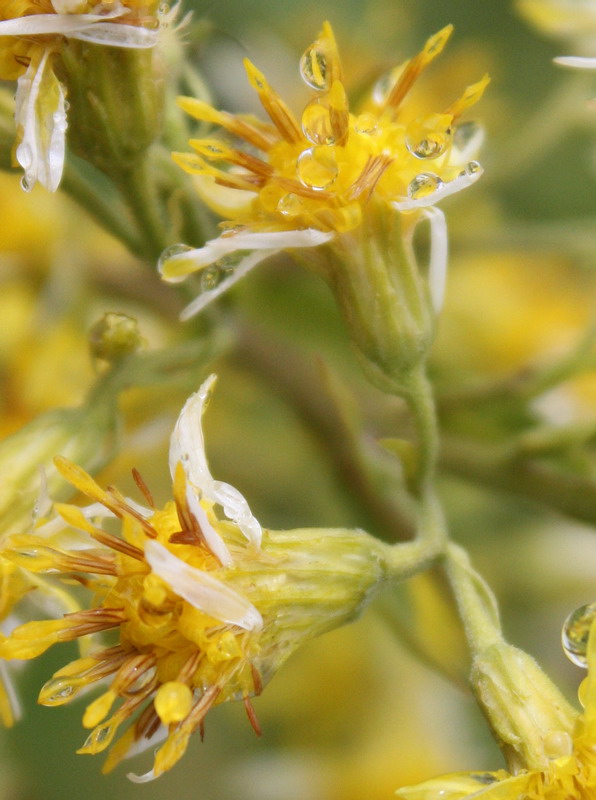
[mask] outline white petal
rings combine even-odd
[[[153,769],[141,775],[137,775],[134,773],[128,773],[127,778],[132,782],[137,784],[141,784],[150,782],[156,779],[156,777]]]
[[[200,527],[207,546],[220,562],[224,566],[232,566],[233,560],[228,549],[223,540],[212,526],[209,521],[206,513],[202,507],[194,487],[189,482],[186,492],[186,497],[190,510]]]
[[[172,553],[165,547],[155,540],[149,540],[145,546],[145,556],[154,573],[159,577],[178,595],[202,612],[225,623],[237,626],[247,630],[254,630],[262,627],[263,622],[260,613],[251,603],[224,583],[211,575],[187,564]]]
[[[60,34],[68,37],[72,34],[85,29],[96,23],[104,22],[121,16],[128,11],[123,8],[118,8],[105,14],[34,14],[0,21],[0,36],[24,36]]]
[[[28,191],[39,181],[48,191],[55,191],[59,184],[63,170],[65,153],[66,111],[64,90],[49,65],[50,48],[43,52],[38,64],[33,59],[24,74],[18,78],[15,109],[15,120],[20,137],[20,141],[16,149],[16,159],[23,168],[24,174],[23,188]]]
[[[9,702],[14,720],[19,720],[22,715],[21,707],[17,696],[9,670],[5,661],[0,660],[0,682],[4,686]]]
[[[179,416],[170,441],[169,464],[172,477],[174,477],[177,464],[181,462],[184,468],[187,481],[194,490],[199,501],[202,497],[208,500],[221,505],[227,517],[238,525],[243,534],[256,547],[260,546],[262,535],[261,526],[251,512],[247,502],[240,492],[228,484],[213,479],[208,466],[205,450],[205,444],[201,421],[210,394],[217,377],[212,374],[186,402]]]
[[[596,69],[596,58],[590,57],[581,57],[569,56],[567,57],[558,57],[552,60],[558,65],[583,69]]]
[[[440,209],[434,207],[423,210],[423,215],[430,221],[430,255],[428,273],[429,286],[433,308],[437,314],[441,311],[444,299],[447,271],[448,253],[448,238],[446,221],[443,213]]]
[[[191,273],[212,264],[221,258],[242,251],[266,250],[271,252],[294,248],[315,247],[330,241],[336,233],[327,233],[314,229],[265,232],[242,232],[227,236],[223,235],[206,243],[203,247],[186,251],[162,260],[158,266],[163,278],[171,282],[178,282]]]
[[[401,212],[412,211],[419,208],[423,208],[431,206],[448,196],[461,190],[466,188],[477,181],[483,173],[482,167],[473,161],[473,168],[463,170],[461,174],[453,180],[448,182],[443,183],[433,192],[423,197],[416,199],[411,198],[391,203],[395,209]]]
[[[98,22],[82,30],[70,34],[69,38],[115,47],[140,49],[153,47],[158,43],[159,31],[155,29],[150,29],[137,26],[104,22]]]
[[[33,520],[34,524],[39,518],[45,518],[50,512],[52,508],[52,501],[49,495],[46,471],[44,467],[39,465],[40,485],[38,496],[33,509]]]
[[[185,321],[201,311],[205,307],[241,279],[257,265],[268,258],[280,252],[280,250],[261,250],[250,253],[237,264],[231,273],[212,289],[202,291],[198,297],[182,310],[179,316],[181,321]]]

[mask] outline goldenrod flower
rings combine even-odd
[[[149,48],[157,43],[156,0],[109,0],[99,3],[82,0],[7,0],[0,9],[0,80],[17,80],[15,115],[17,130],[15,158],[24,171],[22,186],[28,192],[38,181],[51,192],[59,186],[64,164],[67,120],[65,89],[55,73],[55,61],[64,38],[123,48]]]
[[[217,111],[203,101],[181,97],[180,106],[195,118],[218,126],[231,137],[190,140],[194,153],[173,153],[174,161],[196,177],[201,198],[225,219],[223,234],[197,250],[178,246],[164,253],[159,266],[165,280],[180,281],[190,273],[202,270],[203,293],[182,314],[188,318],[264,259],[282,250],[295,250],[332,283],[327,262],[333,260],[345,266],[348,259],[364,258],[377,243],[387,250],[396,247],[388,217],[410,216],[405,229],[407,238],[419,220],[431,219],[432,247],[429,282],[434,306],[441,306],[446,258],[446,231],[442,212],[432,208],[439,200],[474,183],[483,172],[474,157],[482,135],[479,128],[471,124],[457,127],[462,113],[479,100],[489,80],[486,76],[466,89],[462,96],[438,112],[413,116],[407,95],[420,74],[440,54],[453,28],[449,25],[430,38],[420,53],[379,81],[359,114],[350,111],[337,47],[330,24],[325,23],[317,40],[305,52],[300,62],[301,76],[314,94],[298,119],[255,66],[248,60],[244,61],[249,80],[271,121],[266,123],[249,116]],[[311,258],[304,252],[307,248],[320,248]],[[245,142],[245,150],[237,147],[237,140]]]
[[[584,707],[583,713],[576,718],[574,727],[569,731],[563,726],[549,728],[543,724],[546,716],[537,705],[532,705],[534,699],[527,685],[516,687],[517,695],[514,702],[525,709],[529,725],[534,727],[543,726],[540,739],[541,763],[522,763],[513,775],[505,771],[461,773],[443,776],[418,785],[400,789],[396,795],[406,800],[459,800],[480,798],[486,800],[592,800],[596,795],[596,624],[592,624],[588,647],[588,676],[580,688],[580,699]],[[492,712],[506,714],[508,709],[495,707]],[[560,709],[556,709],[556,715],[563,719]]]
[[[112,769],[121,759],[162,740],[151,771],[135,780],[147,781],[170,769],[184,754],[190,737],[214,705],[232,699],[243,699],[251,724],[259,731],[250,697],[257,694],[289,654],[305,640],[348,621],[360,611],[385,576],[393,549],[358,531],[330,530],[263,531],[243,496],[235,488],[212,477],[206,461],[200,418],[214,380],[214,375],[185,403],[171,439],[170,466],[174,484],[174,500],[157,510],[141,477],[135,475],[149,507],[139,506],[111,487],[104,491],[83,470],[63,458],[56,460],[61,473],[95,502],[87,508],[56,504],[57,514],[32,536],[14,536],[3,556],[32,573],[51,573],[70,584],[74,578],[93,593],[92,607],[52,620],[25,623],[0,640],[0,658],[31,659],[53,644],[108,630],[118,630],[117,642],[72,663],[56,673],[40,692],[41,704],[61,705],[96,682],[111,679],[107,689],[86,708],[82,724],[92,730],[80,753],[99,753],[110,746],[121,724],[137,717],[111,751],[104,769]],[[46,538],[68,528],[76,539],[73,547],[55,545]],[[111,517],[121,520],[121,537],[103,529],[102,520]]]

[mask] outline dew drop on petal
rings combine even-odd
[[[63,678],[58,678],[48,681],[41,690],[39,701],[41,705],[48,706],[60,705],[67,702],[76,694],[78,687],[70,680]]]
[[[194,248],[184,244],[174,244],[164,250],[160,256],[158,262],[158,270],[162,271],[163,266],[173,257],[190,251]]]
[[[408,187],[408,196],[412,199],[421,199],[435,192],[443,183],[441,179],[436,175],[432,173],[420,173],[411,181]]]
[[[560,730],[555,730],[549,732],[544,739],[544,750],[546,757],[550,760],[554,760],[571,755],[573,751],[573,740],[568,732]]]
[[[33,187],[34,184],[29,182],[27,176],[22,176],[20,183],[22,190],[28,193],[32,191]]]
[[[325,55],[323,51],[317,44],[312,44],[303,54],[300,61],[300,74],[305,83],[310,87],[318,91],[324,91],[328,88],[327,73],[327,64]]]
[[[297,161],[297,171],[300,181],[309,188],[324,189],[331,185],[337,177],[339,171],[337,163],[330,149],[324,148],[311,148],[302,152]]]
[[[438,157],[444,153],[449,143],[449,137],[447,133],[437,132],[429,133],[421,139],[413,140],[407,136],[406,141],[406,146],[409,152],[418,159],[433,159]]]
[[[479,162],[475,161],[470,161],[466,166],[464,171],[467,176],[471,176],[477,174],[481,172],[482,168]]]
[[[201,290],[204,292],[210,291],[216,288],[220,281],[220,272],[219,267],[215,264],[205,268],[201,273]]]
[[[33,153],[31,148],[29,144],[22,142],[18,147],[16,151],[16,156],[19,163],[22,167],[26,170],[30,168],[33,162]]]
[[[566,656],[575,664],[583,668],[587,668],[587,653],[588,641],[591,625],[596,615],[596,603],[592,603],[580,607],[571,613],[567,618],[563,626],[562,635],[562,646]]]
[[[373,135],[378,131],[378,119],[373,113],[365,112],[358,116],[355,122],[355,131],[362,134]]]

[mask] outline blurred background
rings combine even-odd
[[[451,259],[447,299],[431,366],[441,399],[446,441],[460,442],[462,431],[484,448],[500,448],[510,432],[541,425],[595,424],[596,374],[590,368],[526,401],[485,398],[481,390],[559,362],[594,322],[596,246],[596,103],[596,74],[567,71],[551,63],[554,56],[596,50],[596,26],[562,34],[534,27],[510,0],[325,0],[294,2],[222,0],[210,3],[183,1],[194,17],[185,34],[189,55],[219,106],[234,111],[258,110],[241,66],[246,55],[261,68],[291,106],[299,108],[305,97],[297,69],[298,58],[328,18],[333,25],[354,99],[389,69],[417,52],[429,36],[451,21],[456,29],[448,47],[424,77],[419,92],[432,108],[446,106],[486,71],[493,81],[471,117],[482,121],[487,134],[480,158],[486,172],[479,184],[443,203],[450,227]],[[63,644],[21,671],[18,680],[26,714],[12,730],[0,733],[0,800],[169,798],[212,800],[383,800],[398,788],[443,772],[500,768],[501,758],[465,685],[466,653],[441,579],[431,574],[378,599],[357,624],[310,643],[285,666],[254,705],[265,735],[257,740],[239,705],[222,706],[209,716],[204,743],[196,736],[181,764],[153,784],[137,786],[126,780],[127,766],[106,777],[100,774],[101,757],[74,755],[86,736],[80,724],[84,701],[56,710],[34,704],[41,684],[76,653]],[[316,405],[318,391],[336,403],[335,382],[348,391],[369,442],[393,434],[404,409],[366,384],[324,283],[282,260],[258,270],[211,313],[211,323],[227,325],[226,303],[238,309],[231,331],[242,343],[208,366],[221,376],[205,422],[213,474],[241,488],[261,522],[270,527],[357,525],[385,537],[382,515],[356,494],[329,411]],[[88,354],[87,330],[107,310],[135,315],[150,349],[166,346],[184,336],[175,318],[184,300],[93,224],[68,198],[36,188],[29,196],[20,191],[18,175],[0,174],[0,381],[0,434],[7,435],[50,407],[79,405],[94,380],[94,366]],[[493,475],[484,487],[472,468],[458,461],[445,464],[440,486],[454,537],[464,543],[496,592],[509,640],[533,653],[573,700],[582,674],[562,654],[559,635],[564,618],[577,606],[594,600],[596,543],[588,522],[516,493]],[[208,370],[204,367],[168,385],[127,391],[122,397],[121,451],[100,477],[133,494],[130,467],[137,466],[161,503],[168,497],[167,440],[180,406]],[[592,478],[593,462],[585,451],[565,454],[568,469]],[[389,462],[378,479],[386,489],[400,477]]]

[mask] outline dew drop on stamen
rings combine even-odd
[[[34,184],[29,182],[29,181],[26,176],[22,176],[20,183],[22,190],[28,193],[32,191],[33,187]]]
[[[591,626],[593,621],[596,616],[596,603],[592,603],[580,607],[571,613],[567,618],[563,626],[562,635],[562,646],[565,654],[575,665],[585,668],[587,667],[587,654],[588,640]]]
[[[194,248],[184,244],[174,244],[164,250],[158,260],[158,270],[161,271],[167,261],[169,261],[173,257],[190,251]]]
[[[378,120],[376,116],[366,111],[357,117],[354,127],[356,132],[363,134],[371,135],[377,132],[378,128]]]
[[[298,159],[296,167],[298,176],[301,182],[307,187],[317,189],[324,189],[331,185],[337,177],[339,171],[337,163],[332,154],[321,148],[311,148],[302,152]]]
[[[331,145],[336,142],[337,132],[336,127],[333,123],[331,106],[327,96],[316,98],[309,103],[304,110],[302,116],[302,129],[305,136],[313,145]]]
[[[406,146],[409,152],[418,159],[433,159],[438,157],[444,153],[449,142],[449,136],[440,132],[434,132],[427,135],[421,139],[413,140],[409,137],[406,137]]]
[[[408,187],[408,196],[414,200],[423,198],[435,192],[443,183],[441,179],[436,175],[432,173],[419,173],[410,183]]]
[[[47,682],[42,689],[39,700],[40,704],[47,706],[61,705],[69,701],[76,693],[80,686],[76,686],[71,680],[67,680],[63,678],[56,678]]]
[[[303,204],[299,197],[292,192],[281,197],[278,203],[277,208],[278,211],[285,216],[292,217],[296,216],[303,211]]]
[[[322,49],[313,43],[303,54],[300,61],[300,73],[303,80],[308,86],[318,91],[324,91],[328,89],[327,72],[327,64],[325,55]]]

